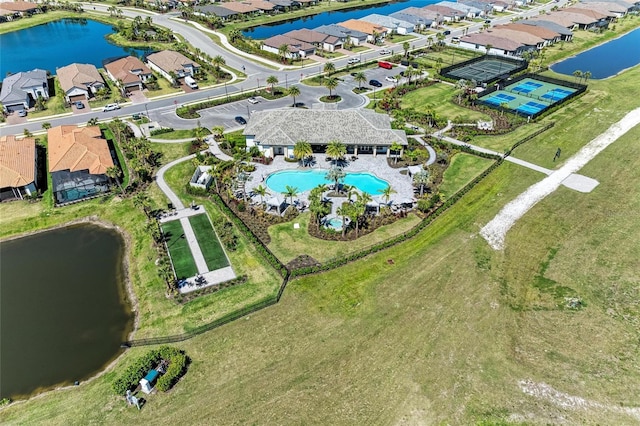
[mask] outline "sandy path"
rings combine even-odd
[[[628,131],[640,123],[640,107],[626,114],[619,122],[614,124],[603,133],[592,140],[566,162],[566,164],[541,181],[533,185],[515,199],[504,206],[494,218],[481,229],[480,233],[494,250],[503,250],[506,233],[515,223],[521,217],[536,204],[557,189],[565,179],[579,170],[598,154]]]

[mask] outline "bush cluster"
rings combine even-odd
[[[161,128],[159,129],[151,130],[150,135],[153,136],[172,132],[175,130],[172,128]]]
[[[218,234],[226,249],[230,251],[237,251],[238,239],[233,229],[233,224],[229,221],[225,219],[221,216],[217,216],[214,222],[214,226]]]
[[[160,347],[162,348],[152,350],[136,360],[112,383],[112,389],[118,395],[124,395],[127,390],[133,390],[142,378],[163,359],[169,363],[166,373],[159,378],[156,384],[157,388],[162,391],[166,391],[171,388],[184,373],[186,368],[187,358],[183,352],[176,348],[167,346]]]

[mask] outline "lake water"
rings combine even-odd
[[[14,73],[39,68],[47,70],[55,74],[56,68],[68,65],[75,62],[92,64],[99,68],[102,68],[102,61],[108,58],[114,58],[131,55],[140,57],[153,51],[121,47],[108,42],[105,36],[114,32],[111,26],[96,21],[83,19],[65,19],[0,35],[0,78],[4,78],[8,72]]]
[[[264,39],[293,30],[302,28],[313,29],[323,25],[337,24],[352,19],[358,19],[371,14],[376,14],[387,15],[409,7],[422,7],[439,2],[441,0],[409,0],[383,4],[366,6],[361,8],[325,12],[312,16],[298,18],[274,24],[257,26],[243,31],[243,35],[256,39]]]
[[[572,75],[574,71],[579,70],[583,73],[587,71],[591,72],[591,78],[598,79],[606,78],[617,74],[626,69],[640,64],[640,28],[639,28],[619,38],[615,39],[574,56],[551,66],[552,70],[560,74]]]
[[[0,347],[0,397],[20,398],[54,386],[85,379],[99,371],[121,353],[120,343],[125,340],[133,325],[133,319],[126,296],[123,267],[124,243],[120,235],[114,231],[92,225],[79,225],[44,232],[0,244],[0,334],[2,339]]]

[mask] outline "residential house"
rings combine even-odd
[[[354,19],[349,20],[341,23],[339,25],[348,29],[362,32],[367,34],[367,41],[374,44],[380,41],[386,37],[387,31],[384,27],[374,24]]]
[[[65,99],[69,102],[82,101],[94,97],[97,92],[101,89],[106,88],[105,82],[102,76],[94,65],[90,64],[83,64],[75,63],[64,67],[58,68],[56,72],[60,85],[64,93]]]
[[[220,6],[237,13],[239,15],[253,15],[259,13],[259,9],[251,4],[247,2],[241,2],[232,1],[228,2],[223,2],[219,3]]]
[[[486,15],[484,8],[479,8],[475,6],[468,4],[459,3],[450,1],[442,1],[437,3],[437,5],[447,7],[459,11],[461,18],[472,19]]]
[[[47,71],[40,69],[35,69],[31,71],[16,73],[5,78],[2,83],[2,88],[0,91],[0,99],[4,112],[12,112],[30,108],[38,98],[49,99],[49,90],[47,76]]]
[[[128,91],[139,90],[143,90],[143,83],[147,82],[152,76],[151,70],[139,59],[132,56],[128,56],[103,65],[109,78],[119,86],[122,85],[121,90]]]
[[[426,6],[422,9],[428,10],[440,15],[443,18],[444,22],[455,22],[459,21],[464,14],[458,10],[438,4],[433,4]]]
[[[431,19],[405,13],[401,12],[396,12],[389,15],[391,17],[395,19],[401,20],[413,24],[415,30],[423,30],[432,26],[434,21]]]
[[[193,77],[200,70],[200,64],[188,58],[179,52],[168,50],[164,50],[147,56],[147,64],[149,68],[159,73],[165,78],[172,83],[176,83],[176,80],[188,76]]]
[[[520,21],[522,24],[531,26],[542,27],[560,34],[560,41],[570,41],[574,33],[566,27],[551,21],[547,21],[543,19],[530,19],[528,20]]]
[[[317,31],[306,29],[300,29],[298,30],[293,30],[286,33],[284,35],[300,41],[305,42],[325,51],[333,52],[343,47],[343,42],[337,37],[325,34]]]
[[[321,110],[289,108],[276,110],[257,111],[253,112],[243,132],[246,138],[247,151],[256,145],[267,158],[282,155],[288,158],[294,158],[293,150],[296,142],[306,139],[315,151],[320,152],[324,150],[329,141],[337,140],[346,145],[348,155],[373,154],[389,155],[391,145],[396,142],[404,146],[408,145],[405,131],[391,129],[390,117],[367,109],[347,110]]]
[[[385,28],[387,33],[393,33],[403,35],[409,34],[415,30],[415,25],[409,22],[405,21],[389,16],[377,14],[371,14],[359,19],[361,21],[368,22],[375,25],[381,26]]]
[[[463,5],[470,6],[482,11],[482,13],[478,16],[487,16],[493,9],[492,3],[480,1],[481,0],[460,0],[457,4]]]
[[[37,167],[35,138],[30,138],[16,139],[14,135],[10,135],[0,137],[0,201],[11,199],[22,199],[26,196],[30,196],[35,194],[37,190],[36,185]]]
[[[235,18],[238,16],[238,12],[236,12],[218,5],[206,5],[204,6],[197,6],[194,10],[194,14],[202,16],[216,16],[223,21],[227,21]]]
[[[526,25],[523,23],[517,22],[504,25],[494,27],[494,29],[498,29],[502,28],[517,31],[525,32],[542,39],[545,41],[544,46],[548,46],[553,44],[561,39],[561,35],[553,30],[539,26],[530,25]]]
[[[620,18],[626,15],[628,11],[628,7],[619,4],[615,2],[582,2],[577,4],[576,3],[576,7],[587,8],[601,13],[607,16],[609,20]]]
[[[431,21],[430,27],[436,28],[444,22],[443,18],[441,17],[439,13],[424,9],[425,8],[409,7],[410,8],[403,9],[398,12],[403,14],[412,15],[425,21],[425,26],[427,25],[426,22]]]
[[[461,3],[466,4],[472,4],[469,2],[479,3],[485,6],[480,7],[476,4],[475,6],[484,10],[487,15],[490,11],[494,11],[499,13],[504,11],[508,9],[512,5],[509,2],[501,0],[461,0]]]
[[[516,56],[528,50],[526,46],[519,42],[489,33],[485,32],[481,33],[474,33],[461,37],[459,45],[461,47],[471,49],[476,49],[491,54],[510,56]]]
[[[6,16],[16,17],[20,17],[29,16],[38,13],[42,13],[42,11],[39,4],[30,2],[20,1],[8,1],[4,2],[0,2],[0,8]]]
[[[261,13],[272,13],[276,7],[274,4],[268,1],[264,0],[248,0],[244,2],[247,3],[254,7]]]
[[[544,15],[540,15],[539,19],[542,19],[557,23],[571,29],[577,28],[579,29],[588,30],[592,28],[596,28],[599,20],[594,18],[592,18],[580,13],[575,13],[560,11],[555,11],[557,12],[548,13]]]
[[[326,25],[315,28],[315,31],[328,35],[337,37],[339,41],[343,43],[343,45],[348,43],[356,46],[364,44],[367,40],[368,35],[360,31],[352,30],[342,26],[335,24]]]
[[[262,49],[271,53],[280,54],[280,47],[286,45],[288,50],[285,54],[286,58],[294,59],[305,58],[315,53],[315,47],[311,44],[293,38],[285,35],[277,35],[264,40],[262,44]]]
[[[65,125],[52,128],[48,130],[48,158],[49,170],[52,180],[52,188],[56,204],[63,204],[76,201],[109,191],[109,179],[106,174],[108,169],[114,166],[114,156],[106,140],[102,136],[99,126],[79,127],[72,125]]]
[[[520,31],[506,28],[505,26],[497,26],[487,31],[488,34],[512,40],[522,44],[528,48],[527,50],[541,50],[546,44],[545,40],[528,32]]]
[[[275,6],[275,11],[281,12],[285,12],[290,10],[299,8],[302,6],[300,2],[296,0],[267,0]]]
[[[583,6],[575,6],[571,7],[562,9],[563,12],[567,12],[572,13],[581,14],[593,19],[597,21],[596,26],[606,28],[610,20],[608,14],[602,13],[593,9]]]

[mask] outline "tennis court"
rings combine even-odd
[[[457,79],[474,80],[480,83],[486,83],[497,79],[502,76],[516,72],[516,70],[523,67],[524,62],[508,58],[502,58],[491,56],[486,56],[473,59],[442,70],[442,75],[450,78]]]

